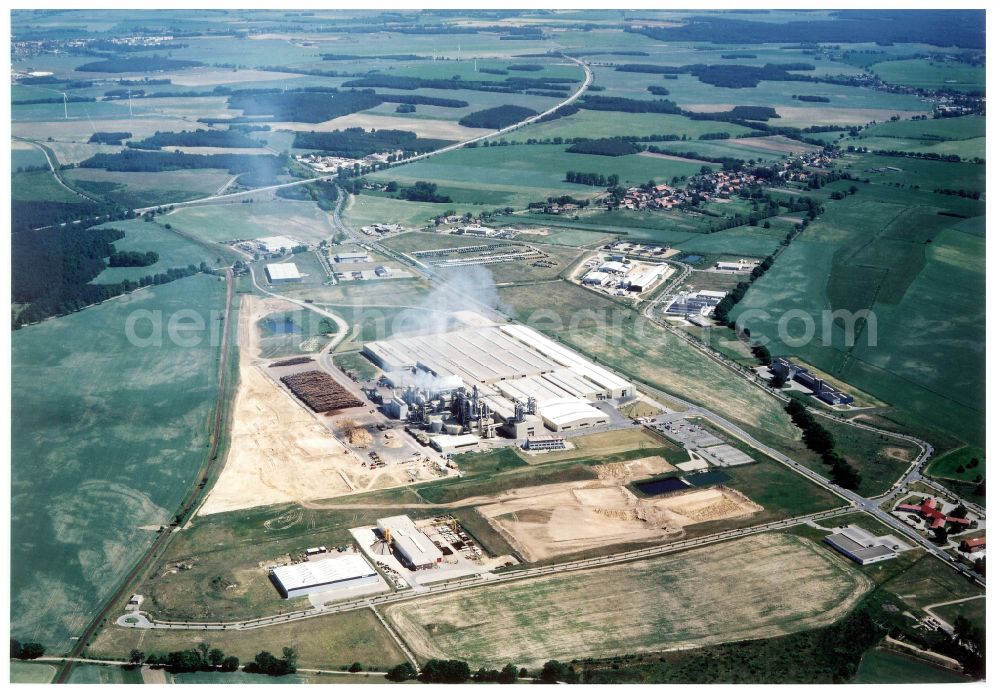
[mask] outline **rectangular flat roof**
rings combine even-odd
[[[860,559],[868,559],[891,555],[895,555],[895,551],[887,547],[880,544],[869,547],[858,543],[844,534],[836,533],[826,537],[827,542]]]
[[[267,272],[271,280],[290,279],[299,279],[301,276],[295,264],[291,262],[287,263],[269,264],[266,265]]]
[[[273,574],[287,591],[341,582],[358,578],[376,576],[377,572],[360,554],[347,554],[340,556],[275,568]]]
[[[377,520],[377,526],[382,531],[389,530],[393,545],[399,551],[414,565],[434,564],[442,555],[441,551],[419,530],[407,515],[399,515]]]

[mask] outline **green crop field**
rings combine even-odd
[[[528,202],[542,200],[551,195],[570,194],[579,197],[590,197],[598,190],[593,187],[563,182],[566,171],[617,173],[624,183],[639,184],[652,179],[659,182],[668,181],[675,176],[687,176],[698,173],[701,163],[660,159],[636,155],[613,157],[567,153],[563,145],[516,145],[518,146],[465,148],[422,161],[374,174],[369,178],[382,181],[397,180],[401,185],[423,180],[438,182],[440,193],[450,195],[460,210],[462,204],[525,207]]]
[[[75,665],[70,675],[68,683],[73,684],[98,684],[102,685],[113,684],[139,684],[143,683],[140,669],[128,669],[115,665],[104,665],[83,663]]]
[[[935,477],[975,483],[978,477],[984,477],[986,470],[986,457],[984,448],[971,446],[964,446],[959,449],[950,452],[934,459],[927,468],[926,473]]]
[[[986,134],[986,120],[984,116],[965,116],[961,117],[918,120],[902,120],[877,124],[861,131],[860,138],[865,139],[869,137],[910,139],[934,141],[962,140],[976,138],[984,138]]]
[[[556,137],[567,139],[579,137],[596,138],[623,136],[667,135],[687,136],[691,140],[697,140],[701,134],[726,132],[735,137],[753,132],[750,128],[722,121],[694,120],[681,115],[642,113],[616,113],[611,118],[606,111],[580,110],[575,114],[544,123],[533,124],[505,136],[510,141],[522,142],[530,138],[541,139]]]
[[[943,684],[965,683],[971,680],[961,674],[931,665],[915,658],[881,648],[876,648],[864,654],[857,674],[851,683],[856,684]]]
[[[13,199],[27,201],[40,201],[45,200],[66,203],[78,203],[87,201],[59,184],[50,170],[15,173],[11,178],[11,191]]]
[[[43,152],[37,148],[12,139],[11,150],[11,169],[12,173],[23,167],[47,167],[47,160]]]
[[[414,202],[376,195],[363,194],[351,197],[351,201],[345,208],[343,216],[348,226],[355,229],[375,223],[398,223],[409,228],[422,228],[430,224],[434,218],[457,208],[455,204],[447,203],[436,203]]]
[[[872,71],[885,81],[894,84],[929,89],[939,89],[944,88],[964,92],[976,91],[985,92],[985,67],[952,62],[913,59],[882,62],[871,66]]]
[[[828,211],[780,256],[773,270],[756,282],[733,314],[734,319],[751,310],[766,310],[767,320],[756,317],[745,322],[753,334],[767,336],[772,354],[797,356],[851,384],[973,443],[980,438],[983,406],[982,305],[984,235],[971,220],[962,221],[938,213],[973,203],[959,198],[908,191],[883,192],[871,185],[847,201],[827,203]],[[834,321],[823,311],[872,309],[876,317],[871,333],[861,330],[852,347],[840,321]],[[810,317],[813,334],[801,319],[784,323],[792,342],[782,342],[777,331],[778,320],[791,309],[804,310]]]
[[[222,169],[203,169],[157,172],[118,172],[89,168],[78,168],[65,173],[67,182],[79,189],[129,208],[142,207],[201,198],[214,194],[233,179],[233,175]]]
[[[250,239],[281,235],[306,244],[315,244],[322,240],[328,240],[334,235],[335,230],[331,217],[311,201],[288,200],[280,199],[243,203],[239,202],[215,205],[206,205],[180,208],[160,219],[187,234],[207,242],[224,242],[237,239]]]
[[[170,268],[185,267],[192,264],[198,267],[202,261],[214,268],[230,264],[241,257],[235,251],[223,245],[207,243],[185,237],[172,229],[165,228],[165,221],[145,222],[139,219],[109,222],[101,226],[125,231],[126,237],[115,242],[115,249],[119,252],[133,251],[142,252],[155,251],[159,256],[158,262],[144,267],[108,267],[91,282],[96,284],[116,283],[126,279],[136,281],[141,277],[163,272]]]
[[[201,336],[201,345],[183,346],[168,337],[167,322],[177,311],[194,309],[210,327],[209,310],[223,308],[224,286],[217,278],[200,275],[138,292],[77,313],[18,330],[12,336],[13,387],[19,394],[13,402],[11,629],[19,639],[40,641],[59,653],[69,646],[68,636],[81,632],[96,607],[153,538],[155,529],[168,522],[205,456],[210,416],[217,396],[216,376],[219,348],[211,344],[209,332],[178,334],[183,340]],[[163,319],[163,345],[136,346],[127,339],[127,322],[132,315],[156,318],[158,310]],[[134,325],[135,337],[153,338],[148,319]]]
[[[869,583],[859,572],[804,539],[783,535],[761,535],[718,547],[709,547],[633,563],[517,582],[389,606],[385,613],[422,660],[434,657],[461,657],[474,665],[501,666],[507,662],[536,666],[549,659],[569,660],[575,657],[603,656],[773,636],[831,623],[865,593]],[[780,558],[785,569],[776,574],[771,561]],[[719,560],[736,551],[739,561]]]
[[[36,662],[27,662],[12,660],[10,662],[10,683],[46,684],[51,682],[56,673],[56,667],[51,664]]]
[[[849,154],[844,157],[845,168],[858,177],[876,183],[888,186],[907,188],[918,186],[920,190],[932,191],[938,188],[985,192],[986,166],[978,164],[958,162],[944,162],[904,157],[881,156],[874,154],[853,155]],[[892,166],[900,171],[875,171]]]

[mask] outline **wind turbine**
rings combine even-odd
[[[131,88],[129,86],[128,93],[128,95],[129,113],[131,119],[133,115],[132,108]]]
[[[68,113],[67,96],[66,92],[61,92],[62,95],[64,100],[64,118],[68,120]]]

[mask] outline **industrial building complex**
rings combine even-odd
[[[474,445],[478,438],[494,438],[498,433],[513,438],[529,438],[542,432],[543,428],[560,432],[598,427],[609,423],[609,413],[597,404],[603,401],[623,401],[635,397],[634,385],[527,327],[516,325],[494,325],[482,328],[458,330],[437,335],[406,337],[368,343],[362,352],[385,372],[382,382],[391,388],[391,395],[369,395],[380,400],[387,415],[427,429],[435,436],[431,441],[441,452]]]
[[[808,388],[820,400],[830,405],[849,404],[854,402],[853,396],[833,388],[821,379],[812,374],[808,369],[797,365],[783,358],[773,360],[768,370],[776,376],[780,376],[788,380],[793,380]]]
[[[898,539],[890,535],[876,537],[858,526],[851,524],[837,529],[825,538],[825,542],[841,553],[858,563],[865,565],[896,558],[899,551],[905,551],[912,547],[904,544]]]

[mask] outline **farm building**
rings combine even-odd
[[[272,264],[267,264],[265,269],[268,279],[271,284],[276,284],[298,282],[303,280],[295,264],[290,263]]]
[[[359,554],[347,554],[342,556],[278,567],[271,572],[270,577],[275,586],[284,598],[294,598],[331,590],[378,584],[381,578],[372,566]]]
[[[362,263],[370,261],[369,255],[365,252],[345,252],[335,254],[335,263]]]
[[[439,548],[432,543],[430,539],[419,530],[407,515],[399,515],[377,520],[377,527],[383,538],[399,556],[404,564],[413,570],[429,569],[441,562],[443,555]]]
[[[981,537],[979,538],[967,539],[962,541],[960,545],[960,550],[967,553],[974,553],[986,551],[986,537]]]
[[[906,550],[910,547],[901,543],[898,539],[890,535],[877,537],[857,526],[852,524],[839,528],[832,534],[825,537],[825,542],[841,553],[858,563],[865,565],[896,558],[899,550]]]
[[[967,526],[971,524],[971,520],[966,517],[961,517],[948,514],[937,509],[938,503],[937,499],[930,497],[926,497],[920,505],[910,504],[900,504],[896,506],[896,510],[909,512],[917,514],[924,518],[929,524],[929,529],[934,529],[953,524],[963,526]]]

